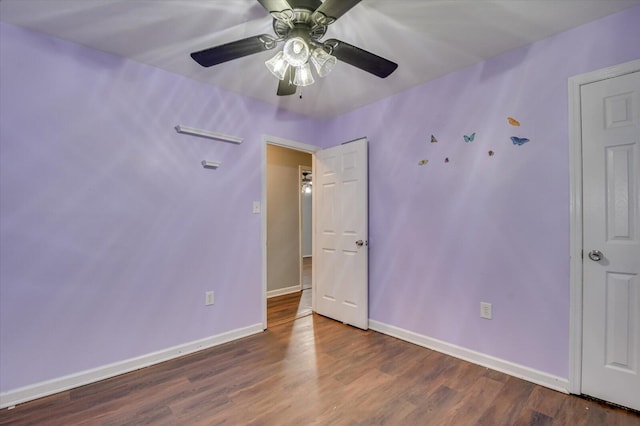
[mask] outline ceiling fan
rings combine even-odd
[[[337,39],[319,40],[325,35],[329,25],[333,23],[357,4],[361,0],[272,0],[257,0],[273,16],[273,29],[276,37],[268,34],[258,35],[191,53],[191,58],[204,67],[208,67],[275,48],[279,42],[284,42],[283,49],[264,64],[280,80],[277,92],[278,96],[293,95],[298,87],[312,84],[314,81],[309,62],[313,64],[320,78],[326,76],[339,60],[382,78],[386,78],[398,67],[396,63]]]

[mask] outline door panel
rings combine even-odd
[[[637,224],[633,217],[629,214],[635,198],[632,189],[634,172],[633,159],[635,156],[635,144],[626,144],[617,146],[607,147],[605,151],[606,163],[606,171],[605,180],[607,184],[606,192],[607,194],[606,210],[607,224],[607,241],[619,240],[626,240],[631,241],[635,239],[635,228]]]
[[[636,361],[637,357],[636,351],[637,347],[636,342],[638,330],[632,314],[638,309],[631,303],[637,298],[635,294],[637,288],[636,277],[631,274],[607,273],[605,303],[606,318],[605,323],[605,335],[606,349],[605,366],[621,369],[633,374],[637,373]]]
[[[366,243],[368,230],[367,149],[367,139],[363,139],[317,152],[315,158],[314,169],[316,177],[314,200],[317,205],[318,214],[315,226],[314,243],[314,284],[316,289],[315,298],[315,308],[318,313],[364,329],[368,329],[368,247]],[[356,244],[362,239],[362,245]]]
[[[638,225],[640,221],[639,190],[640,146],[640,71],[626,75],[581,86],[583,151],[583,245],[584,253],[583,276],[583,312],[582,393],[640,410],[640,246]]]

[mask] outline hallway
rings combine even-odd
[[[285,323],[312,314],[312,291],[311,287],[312,257],[305,257],[303,260],[302,291],[271,298],[267,300],[267,327],[271,327]]]

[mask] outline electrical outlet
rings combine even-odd
[[[207,291],[205,294],[205,305],[213,305],[214,303],[214,291]]]
[[[492,304],[490,303],[484,302],[480,302],[480,317],[486,319],[492,319]]]

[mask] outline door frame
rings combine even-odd
[[[583,192],[581,108],[581,86],[588,84],[621,76],[640,70],[640,59],[582,74],[569,78],[568,92],[569,96],[569,162],[570,184],[570,323],[569,336],[570,340],[569,355],[569,392],[573,394],[582,394],[582,361],[583,277]]]
[[[262,158],[261,162],[262,166],[261,176],[262,182],[261,207],[261,241],[262,263],[261,271],[262,279],[261,292],[262,302],[262,326],[263,330],[267,330],[267,145],[273,145],[311,154],[313,159],[315,159],[315,154],[320,148],[315,146],[271,135],[263,134],[263,140],[261,150],[261,154]]]

